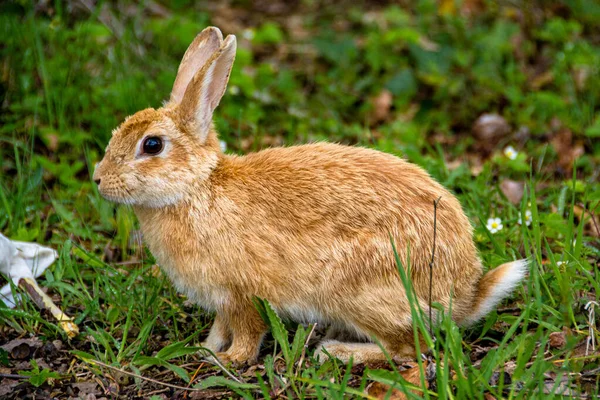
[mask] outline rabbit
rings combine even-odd
[[[482,318],[516,287],[527,272],[527,260],[510,261],[484,274],[472,236],[473,229],[458,200],[423,169],[396,156],[366,148],[322,142],[288,147],[271,148],[242,156],[223,154],[211,118],[224,93],[236,54],[236,38],[231,34],[224,39],[219,29],[209,26],[194,39],[182,59],[169,99],[160,109],[147,108],[127,118],[114,130],[103,159],[97,164],[93,176],[101,196],[113,202],[132,205],[148,247],[177,290],[216,316],[203,345],[226,363],[255,363],[267,326],[253,304],[254,296],[268,300],[280,317],[297,322],[332,326],[332,332],[319,345],[315,354],[320,361],[328,354],[344,361],[366,362],[386,359],[379,342],[392,357],[416,357],[409,302],[397,268],[392,242],[405,266],[410,264],[410,276],[420,306],[428,312],[429,268],[433,239],[433,201],[441,197],[437,210],[437,249],[433,273],[432,300],[448,308],[452,303],[452,319],[465,326]],[[344,332],[352,342],[338,341],[334,332]]]

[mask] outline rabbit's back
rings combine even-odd
[[[395,232],[402,233],[403,241],[410,241],[414,246],[433,234],[433,201],[441,197],[438,216],[438,235],[464,236],[471,242],[471,227],[455,197],[434,180],[421,168],[392,155],[369,149],[324,143],[282,148],[275,148],[241,157],[225,157],[212,175],[214,193],[217,202],[220,195],[235,200],[246,217],[282,229],[290,229],[299,234],[319,233],[324,240],[347,236],[353,237],[365,232],[390,234]]]

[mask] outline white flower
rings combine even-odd
[[[532,214],[531,210],[526,210],[525,215],[525,222],[526,226],[530,226],[530,225],[532,221]],[[522,225],[522,216],[520,212],[519,213],[518,223],[521,225]]]
[[[560,266],[567,263],[567,261],[557,261],[556,264],[558,266]]]
[[[504,150],[504,155],[508,158],[512,160],[516,159],[518,154],[518,152],[511,146],[507,146]]]
[[[229,93],[233,95],[238,95],[240,92],[239,86],[233,85],[229,87]]]
[[[487,222],[487,229],[493,234],[503,229],[503,227],[502,222],[500,218],[489,218]]]
[[[227,148],[227,143],[225,141],[221,140],[220,141],[220,147],[222,152],[226,152]]]

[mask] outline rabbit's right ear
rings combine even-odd
[[[171,103],[179,104],[183,98],[186,89],[193,77],[197,73],[222,45],[223,39],[221,31],[215,27],[207,27],[202,32],[197,35],[186,51],[179,66],[177,76],[173,86],[170,98]]]

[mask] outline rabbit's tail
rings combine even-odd
[[[527,272],[530,262],[529,258],[515,261],[503,264],[498,267],[487,272],[479,281],[471,313],[462,321],[464,325],[472,324],[483,317],[496,307],[499,302],[510,294],[524,277]]]

